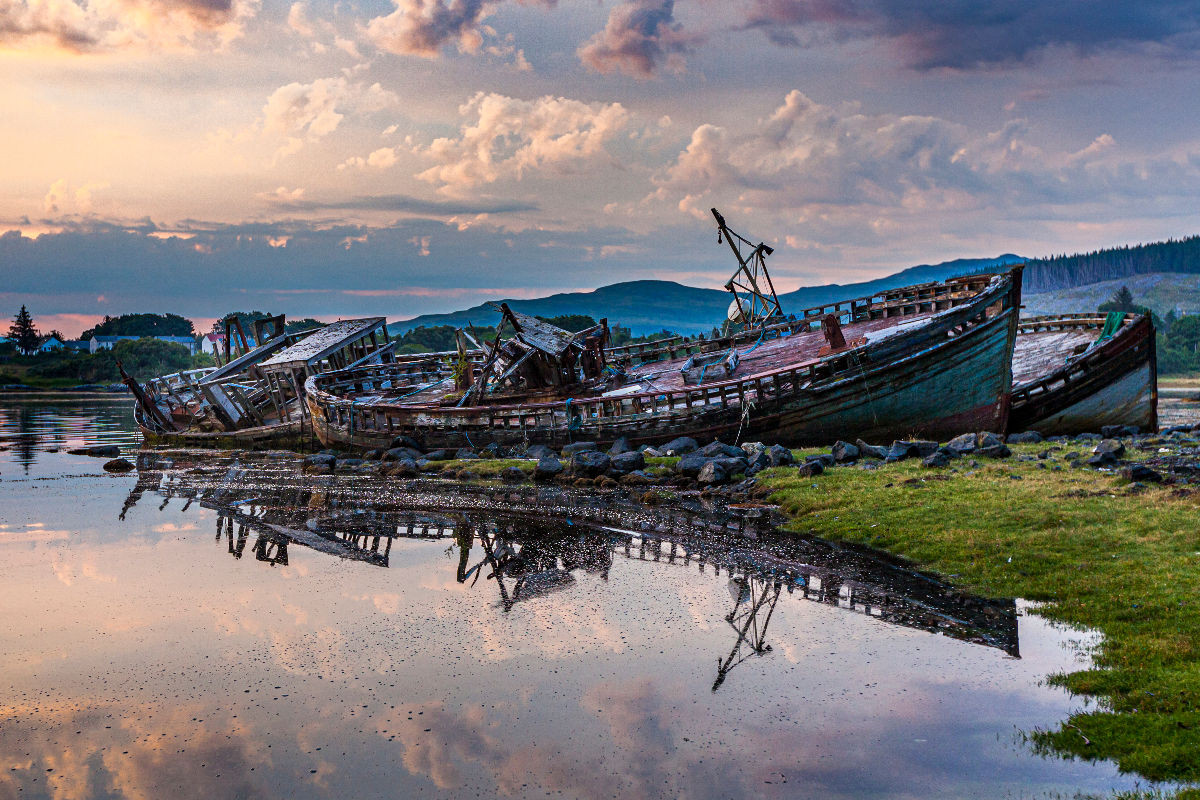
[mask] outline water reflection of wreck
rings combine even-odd
[[[247,465],[200,466],[159,459],[151,453],[141,459],[139,477],[122,515],[150,488],[165,499],[182,498],[217,512],[217,538],[236,559],[249,548],[257,560],[285,566],[294,545],[387,568],[395,539],[446,540],[457,553],[457,581],[475,586],[495,582],[499,608],[508,613],[523,603],[570,587],[581,573],[608,580],[617,558],[692,568],[728,582],[734,606],[725,619],[737,638],[728,654],[719,657],[715,691],[731,669],[751,657],[772,651],[766,633],[778,601],[784,594],[857,612],[888,623],[941,634],[1019,655],[1015,603],[970,596],[933,578],[890,561],[873,552],[777,531],[761,509],[709,508],[697,504],[652,508],[553,487],[481,487],[427,483],[399,491],[366,475],[347,480],[299,475],[291,462],[264,460]]]

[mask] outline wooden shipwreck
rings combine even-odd
[[[1107,425],[1133,425],[1145,431],[1157,431],[1157,380],[1154,327],[1149,315],[1116,312],[1035,317],[1021,320],[1014,356],[1014,384],[1009,423],[1011,431],[1035,430],[1045,435],[1097,432]]]
[[[1021,268],[896,289],[782,316],[763,298],[775,296],[761,261],[770,248],[755,246],[749,259],[740,254],[731,318],[737,331],[715,339],[677,337],[666,341],[603,349],[603,330],[571,335],[502,307],[503,320],[515,328],[524,351],[500,341],[455,355],[437,354],[400,365],[354,368],[310,377],[305,392],[315,434],[327,446],[372,448],[389,445],[396,436],[408,435],[428,449],[542,443],[558,448],[573,441],[611,442],[625,436],[634,444],[657,444],[682,435],[730,441],[753,438],[788,444],[827,443],[838,438],[949,437],[968,430],[1005,430],[1012,387],[1012,358],[1020,302]],[[520,378],[520,367],[536,357],[538,365],[553,364],[552,371]],[[470,372],[470,387],[460,394],[451,378]],[[721,237],[734,236],[717,214]],[[760,300],[745,301],[746,291]],[[559,369],[557,382],[547,377]]]
[[[255,325],[257,346],[251,347],[241,335],[242,353],[230,348],[233,332],[227,329],[226,363],[219,367],[186,371],[150,379],[135,392],[135,419],[146,442],[182,445],[254,447],[279,446],[299,443],[306,431],[308,407],[303,401],[304,382],[311,376],[331,370],[389,363],[396,345],[388,339],[385,318],[379,317],[339,321],[318,329],[288,334],[282,316],[270,319],[271,327]]]

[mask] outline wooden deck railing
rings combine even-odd
[[[444,430],[571,431],[583,435],[600,432],[617,423],[671,419],[682,411],[700,415],[766,406],[796,396],[815,383],[855,369],[864,369],[862,351],[856,349],[812,362],[747,377],[669,390],[652,390],[620,396],[573,398],[560,402],[530,404],[459,407],[399,404],[380,397],[367,404],[339,395],[416,386],[420,383],[401,375],[402,387],[379,385],[396,375],[390,368],[363,368],[322,374],[309,379],[306,390],[327,423],[353,433],[389,435],[400,432],[405,420],[417,420]],[[959,335],[992,319],[987,310],[995,303],[1011,301],[1011,279],[1001,279],[986,289],[968,294],[951,292],[905,293],[898,299],[888,298],[883,306],[861,309],[865,319],[894,314],[893,309],[906,309],[905,315],[926,313],[930,303],[962,308],[962,312],[939,320],[937,327],[943,337]],[[883,343],[879,355],[885,362],[902,343]],[[981,280],[974,276],[956,285],[973,285]],[[807,324],[815,321],[816,316],[786,324]],[[837,305],[849,308],[857,300]],[[986,276],[985,287],[994,276]]]

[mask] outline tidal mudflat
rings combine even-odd
[[[303,476],[292,457],[137,451],[125,403],[39,400],[36,404],[0,404],[0,604],[0,797],[402,797],[406,796],[731,797],[1043,797],[1120,791],[1146,786],[1111,765],[1037,755],[1025,735],[1054,726],[1085,704],[1044,679],[1086,663],[1093,636],[1049,624],[1018,603],[1015,614],[866,553],[776,531],[744,513],[701,507],[638,510],[558,490],[455,491],[416,484],[397,491],[366,475]],[[121,444],[140,469],[127,475],[105,475],[101,461],[64,451],[100,441]]]

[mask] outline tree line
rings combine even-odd
[[[1028,260],[1024,271],[1023,290],[1032,293],[1068,288],[1141,274],[1159,272],[1200,273],[1200,235],[1179,239],[1169,239],[1162,242],[1105,249],[1082,254],[1058,255],[1046,258]]]
[[[1156,350],[1158,371],[1160,375],[1184,374],[1200,372],[1200,315],[1177,316],[1173,308],[1163,317],[1159,317],[1153,310],[1136,302],[1132,293],[1126,286],[1122,286],[1109,300],[1099,305],[1098,310],[1102,312],[1123,312],[1150,315],[1156,331]]]

